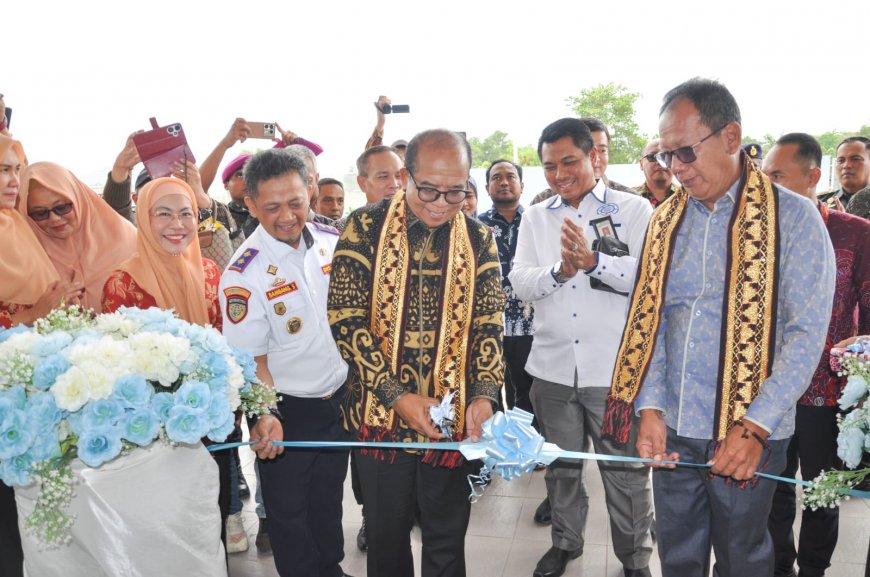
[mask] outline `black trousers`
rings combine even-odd
[[[285,448],[284,454],[273,460],[259,460],[259,466],[264,502],[269,523],[269,532],[276,569],[281,577],[339,577],[343,574],[339,565],[344,556],[344,541],[342,525],[342,509],[343,487],[348,467],[348,449],[295,449]],[[293,397],[285,394],[277,406],[283,417],[284,440],[289,441],[347,441],[347,436],[339,422],[339,404],[344,392],[343,387],[330,400]]]
[[[366,514],[367,560],[367,577],[414,577],[414,571],[410,540],[410,533],[414,519],[415,507],[419,506],[423,545],[422,554],[422,577],[466,577],[464,552],[465,536],[470,516],[469,487],[467,475],[475,471],[471,465],[465,462],[458,469],[447,469],[422,463],[422,456],[397,451],[393,462],[357,454],[357,463],[364,497]]]
[[[504,357],[506,364],[505,392],[508,408],[518,407],[529,412],[534,413],[529,394],[532,384],[532,377],[526,372],[525,368],[531,349],[533,340],[533,336],[510,336],[504,338]]]
[[[775,559],[775,576],[789,575],[796,560],[802,577],[822,576],[829,566],[838,538],[839,508],[823,508],[803,511],[797,549],[792,528],[797,510],[795,485],[778,482],[768,522],[768,528],[774,543]],[[817,407],[798,405],[796,412],[795,433],[788,447],[786,467],[781,476],[794,477],[799,466],[803,480],[813,480],[821,471],[841,467],[840,463],[836,456],[838,427],[836,421],[838,407]]]
[[[0,577],[23,577],[23,555],[18,525],[18,518],[14,492],[12,488],[0,482]]]

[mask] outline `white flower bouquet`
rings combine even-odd
[[[840,409],[844,411],[851,409],[845,416],[838,415],[838,424],[839,430],[837,455],[850,470],[844,471],[823,471],[816,479],[812,480],[804,492],[803,507],[814,510],[825,507],[836,507],[844,499],[849,499],[849,491],[870,475],[870,468],[856,469],[860,463],[865,451],[870,451],[870,408],[868,386],[870,379],[870,339],[859,339],[854,343],[845,348],[832,348],[831,353],[831,367],[841,376],[847,376],[847,383],[842,392],[839,401]]]
[[[251,415],[266,413],[276,405],[276,394],[258,380],[253,356],[230,346],[215,328],[192,325],[161,309],[123,308],[114,313],[94,316],[88,311],[72,307],[54,311],[31,327],[0,330],[0,480],[13,487],[39,483],[39,496],[35,510],[25,521],[25,527],[49,548],[66,542],[73,520],[65,511],[72,499],[74,481],[70,465],[74,458],[93,468],[155,442],[197,444],[203,437],[222,443],[235,426],[234,410],[241,409]]]

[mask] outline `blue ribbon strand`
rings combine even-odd
[[[548,465],[558,459],[571,459],[650,464],[660,464],[705,469],[712,465],[677,461],[657,461],[653,459],[562,450],[556,445],[547,442],[531,425],[533,415],[516,407],[503,413],[499,411],[483,424],[483,438],[477,443],[471,441],[427,443],[341,441],[324,442],[318,441],[272,441],[272,445],[293,448],[347,448],[360,447],[408,450],[450,450],[459,451],[469,460],[481,459],[484,465],[479,475],[469,475],[471,490],[470,500],[475,503],[494,474],[512,480],[532,471],[539,464]],[[804,486],[810,486],[809,482],[756,471],[755,476],[775,481]],[[210,445],[206,448],[211,452],[256,444],[254,441]],[[870,492],[851,489],[844,493],[850,496],[870,499]]]

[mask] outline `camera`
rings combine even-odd
[[[401,104],[394,105],[388,104],[384,104],[381,110],[383,114],[400,113],[410,113],[410,105],[399,105]]]

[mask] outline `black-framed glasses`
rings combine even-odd
[[[717,134],[729,124],[728,122],[696,143],[692,145],[682,147],[669,151],[661,151],[655,154],[655,158],[662,167],[670,170],[674,155],[682,163],[687,164],[691,163],[698,159],[694,149],[713,136]]]
[[[656,153],[651,153],[641,157],[642,160],[646,160],[649,162],[654,163],[652,162],[657,162]]]
[[[459,204],[463,202],[468,195],[473,194],[473,191],[462,189],[443,191],[433,187],[419,186],[410,170],[408,170],[408,174],[418,192],[420,200],[427,202],[436,202],[439,197],[443,195],[446,202],[450,204]]]
[[[66,203],[60,204],[50,209],[40,209],[28,212],[28,216],[35,221],[40,221],[47,220],[52,212],[53,213],[60,217],[67,215],[73,210],[73,202],[68,202]]]

